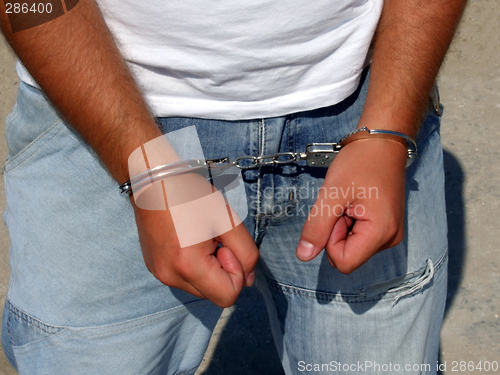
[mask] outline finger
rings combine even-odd
[[[244,273],[241,265],[232,251],[232,250],[226,247],[222,247],[218,249],[217,258],[220,263],[222,268],[229,276],[231,280],[234,290],[239,294],[244,285],[245,281]]]
[[[344,243],[347,238],[349,229],[353,221],[353,219],[347,216],[341,216],[337,221],[334,226],[326,247],[340,246]],[[326,251],[329,263],[332,267],[337,268],[333,260],[328,251]]]
[[[134,205],[142,248],[146,265],[156,278],[166,285],[178,288],[201,298],[206,298],[220,306],[226,307],[233,304],[241,290],[244,278],[242,266],[230,251],[228,255],[222,250],[222,263],[213,255],[216,248],[217,242],[213,240],[208,240],[198,244],[181,248],[175,231],[164,229],[173,227],[172,218],[169,211],[152,211],[139,209]]]
[[[352,235],[346,232],[347,224],[339,224],[339,227],[334,229],[330,240],[326,248],[328,254],[339,271],[343,273],[350,273],[368,261],[368,259],[378,251],[382,238],[380,234],[380,228],[376,227],[371,221],[365,220],[357,220],[354,225],[351,231]]]
[[[252,286],[254,279],[254,270],[258,261],[259,255],[258,249],[252,237],[244,225],[240,224],[230,231],[225,233],[217,238],[225,247],[229,248],[243,269],[243,273],[246,286]]]
[[[296,252],[297,258],[302,261],[308,261],[315,258],[325,247],[330,237],[332,230],[343,210],[342,206],[333,204],[331,200],[324,199],[319,195],[313,207],[312,208],[304,225]],[[334,212],[336,208],[338,212]]]
[[[217,257],[210,255],[206,255],[203,259],[199,259],[198,264],[194,267],[196,271],[190,276],[185,277],[189,283],[209,300],[221,307],[229,307],[235,302],[244,284],[244,276],[242,268],[239,262],[229,248],[225,247],[220,247],[217,252]]]
[[[328,261],[330,265],[334,268],[336,268],[336,267],[333,261],[330,256],[329,256],[327,252],[326,251]]]
[[[331,246],[341,246],[339,244],[343,244],[348,236],[352,235],[351,227],[355,220],[350,217],[345,215],[339,218],[335,224],[328,242]],[[327,251],[327,255],[329,262],[332,267],[337,268],[334,261],[330,256],[329,252]]]
[[[180,249],[176,259],[176,267],[172,270],[168,267],[164,267],[167,273],[163,275],[158,275],[153,272],[157,278],[165,284],[182,290],[201,298],[207,299],[221,307],[229,307],[235,302],[243,286],[244,280],[242,268],[235,256],[228,248],[222,247],[217,250],[217,257],[213,255],[215,250],[216,245],[214,241],[208,241],[204,243]]]
[[[349,236],[350,227],[353,221],[353,219],[347,216],[343,216],[338,219],[333,228],[331,235],[329,239],[329,242],[333,242],[334,244],[343,240],[347,239],[348,234]]]

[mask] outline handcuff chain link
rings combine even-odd
[[[211,179],[215,172],[219,174],[234,166],[242,170],[246,170],[255,169],[264,166],[271,166],[292,164],[300,160],[305,160],[308,167],[321,167],[328,168],[331,164],[336,154],[348,143],[348,139],[358,133],[363,132],[380,137],[387,138],[391,138],[398,137],[404,139],[404,144],[406,144],[408,155],[406,166],[407,167],[414,161],[417,155],[417,146],[414,140],[405,134],[394,131],[379,129],[371,130],[365,127],[354,130],[337,143],[312,143],[307,145],[305,152],[282,152],[258,156],[246,155],[238,157],[231,162],[228,157],[217,159],[210,159],[204,160],[198,159],[178,162],[156,167],[151,170],[142,173],[121,185],[120,189],[122,193],[132,194],[132,183],[134,182],[136,187],[146,184],[151,184],[156,179],[191,172],[207,167]],[[356,139],[352,139],[351,142],[360,139],[360,136]],[[151,176],[152,171],[155,171],[155,175]]]
[[[238,157],[234,160],[233,165],[242,170],[255,169],[262,166],[280,165],[292,164],[305,157],[305,153],[289,152],[280,152],[280,153],[257,156],[249,156],[247,155]],[[246,165],[244,161],[250,161],[250,163]]]

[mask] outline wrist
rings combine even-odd
[[[118,133],[110,134],[106,137],[102,137],[98,143],[92,146],[99,156],[110,174],[119,183],[121,184],[130,179],[129,172],[129,158],[133,151],[139,148],[151,140],[161,136],[161,132],[153,120],[131,125]]]
[[[369,111],[365,108],[362,115],[358,123],[357,128],[358,129],[365,127],[372,129],[378,129],[399,132],[413,139],[416,137],[420,124],[420,117],[416,120],[417,116],[413,116],[409,118],[387,111],[377,111],[374,109]]]
[[[354,142],[367,141],[373,142],[376,140],[403,146],[404,147],[399,147],[399,150],[406,150],[406,161],[406,167],[409,167],[417,157],[417,146],[415,141],[404,133],[391,130],[381,129],[368,129],[367,127],[363,127],[357,129],[343,138],[339,143],[342,148]],[[386,153],[391,147],[386,150],[381,151]]]

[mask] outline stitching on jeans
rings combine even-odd
[[[291,129],[291,124],[289,120],[288,123],[286,127],[287,129],[287,152],[290,152],[290,145]]]
[[[372,302],[387,299],[393,299],[394,297],[393,293],[388,290],[388,293],[384,293],[369,299],[358,300],[362,295],[354,293],[334,293],[323,291],[317,291],[313,290],[279,283],[275,280],[271,279],[266,276],[266,278],[268,285],[276,290],[293,295],[324,301],[333,301],[349,303],[361,303]],[[434,267],[434,274],[436,274],[443,266],[448,253],[447,248],[446,250]],[[411,295],[415,294],[423,290],[428,284],[413,292]],[[346,298],[341,301],[337,298]],[[387,294],[391,294],[388,297]]]
[[[257,197],[255,217],[255,224],[254,237],[257,242],[259,232],[260,221],[261,205],[261,199],[262,191],[261,193],[262,184],[262,180],[261,167],[258,167],[257,174],[258,172],[257,183]],[[261,149],[261,125],[260,122],[257,126],[257,140],[258,154]]]
[[[9,305],[9,314],[7,322],[7,326],[8,332],[10,338],[10,342],[11,346],[13,346],[14,340],[12,333],[11,324],[11,306],[10,301],[7,300],[7,302]]]
[[[150,322],[159,320],[163,319],[163,315],[169,315],[174,316],[179,314],[188,309],[184,307],[193,303],[196,305],[192,306],[196,309],[203,307],[207,302],[207,300],[198,299],[189,302],[185,304],[178,306],[162,311],[140,317],[122,322],[112,324],[108,325],[91,327],[84,327],[74,331],[78,332],[94,330],[99,330],[103,328],[110,328],[117,327],[121,325],[126,325],[137,319],[140,320],[144,319],[144,322],[137,323],[133,325],[127,326],[127,327],[113,332],[117,333],[132,328],[144,325]],[[149,317],[154,317],[155,315],[159,315],[152,320],[145,319]],[[101,334],[97,334],[89,337],[98,336]]]
[[[295,121],[294,120],[289,118],[288,117],[286,121],[287,123],[287,151],[290,152],[295,152],[296,148],[295,141],[295,135],[296,134],[291,131],[292,126],[295,126],[291,123]],[[294,181],[296,178],[297,182],[297,186],[298,184],[298,175],[297,173],[297,177],[292,176],[290,179],[290,186],[291,198],[295,200],[297,199],[297,198],[294,193]],[[293,133],[293,150],[291,150],[291,146],[290,144],[292,135]],[[291,211],[288,211],[289,206],[288,206],[284,208],[286,213]],[[289,196],[287,201],[291,201],[290,196]],[[297,188],[297,192],[299,191]],[[291,165],[290,168],[292,168]],[[296,206],[296,204],[293,205]]]
[[[292,125],[290,119],[286,119],[286,125],[285,125],[287,129],[287,150],[285,151],[289,152],[291,151],[290,148],[291,128]],[[291,179],[291,194],[293,194],[293,176]],[[289,197],[288,200],[290,200]]]
[[[70,337],[86,331],[99,330],[105,328],[109,328],[124,325],[127,327],[111,332],[115,334],[152,323],[163,319],[165,314],[174,316],[181,313],[186,310],[185,306],[192,303],[196,303],[192,308],[197,309],[204,308],[206,304],[207,300],[193,300],[186,304],[166,310],[137,318],[142,322],[131,325],[127,325],[134,320],[135,319],[109,325],[90,327],[84,327],[76,329],[71,327],[64,327],[65,329],[52,335],[52,337],[61,333],[68,332]],[[50,343],[46,342],[39,347],[21,351],[25,354],[48,346],[55,345],[64,340],[67,336],[54,340]],[[108,329],[103,332],[84,336],[83,338],[93,338],[109,334],[111,330]],[[22,346],[33,344],[31,343],[26,343],[18,348],[22,348]],[[146,318],[156,316],[154,319],[146,319]]]
[[[263,119],[261,120],[262,126],[262,155],[265,155],[267,152],[267,142],[266,127],[266,123],[265,119]]]
[[[5,166],[5,171],[6,175],[9,171],[13,170],[24,163],[30,159],[44,146],[60,133],[64,128],[60,129],[42,143],[39,143],[42,139],[50,134],[55,129],[57,125],[62,124],[62,121],[59,120],[51,126],[34,140],[27,146],[11,159],[9,161]],[[11,168],[8,167],[15,162],[18,158],[27,153],[36,145],[39,146],[27,157],[15,165]]]
[[[293,152],[296,152],[297,148],[296,142],[297,138],[297,134],[298,128],[297,122],[298,122],[297,118],[293,118],[295,119],[292,119],[294,125],[293,138]],[[299,195],[300,187],[300,182],[299,173],[297,173],[296,180],[296,185],[297,189],[296,191],[297,197],[295,197],[295,199],[298,203],[299,198],[298,195]]]
[[[39,329],[43,331],[48,334],[52,334],[60,332],[62,330],[67,329],[67,327],[61,326],[52,325],[45,323],[38,319],[26,313],[16,306],[8,299],[9,308],[9,312],[14,315],[26,322],[26,323]],[[49,331],[52,329],[58,330],[58,332]]]
[[[273,217],[273,214],[268,214],[262,213],[262,192],[263,188],[262,183],[262,174],[263,176],[262,170],[263,166],[259,166],[258,169],[259,176],[258,179],[258,199],[257,203],[258,207],[258,211],[256,213],[256,223],[260,223],[261,218]],[[267,145],[268,143],[266,135],[266,123],[265,119],[261,119],[259,125],[259,150],[258,155],[260,156],[266,154],[268,149]],[[256,225],[255,239],[257,236],[258,230]]]

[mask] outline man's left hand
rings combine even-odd
[[[325,248],[330,264],[343,273],[351,273],[362,265],[378,252],[398,244],[402,241],[404,234],[405,170],[407,152],[402,144],[386,139],[367,139],[352,142],[343,148],[336,157],[329,168],[322,187],[305,223],[297,251],[297,257],[304,262],[314,258]]]

